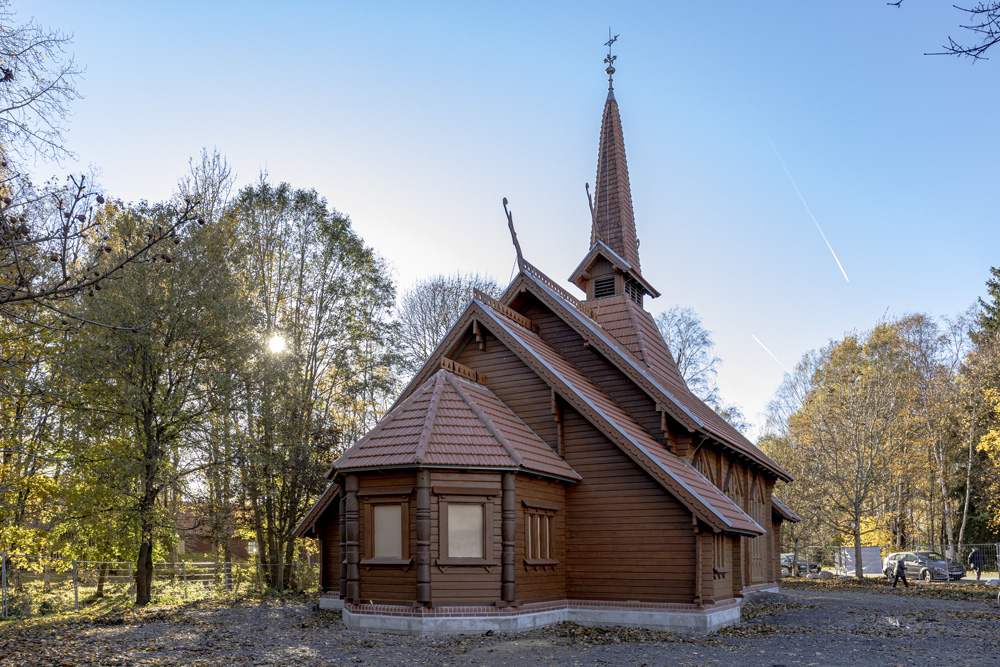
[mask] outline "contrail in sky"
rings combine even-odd
[[[774,146],[773,142],[769,142],[771,146],[782,165],[790,181],[808,213],[818,230],[841,271],[846,281],[849,282],[847,274],[832,247],[815,217],[812,213],[783,160]]]
[[[786,373],[791,373],[784,365],[755,335],[751,334],[753,339],[778,363]]]

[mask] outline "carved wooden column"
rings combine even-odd
[[[346,510],[346,498],[342,486],[339,503],[339,558],[340,568],[339,577],[340,581],[339,590],[339,598],[346,598],[347,571],[346,552],[346,518],[345,514]]]
[[[360,599],[359,542],[359,507],[357,495],[358,487],[358,479],[357,475],[352,474],[345,477],[345,492],[346,550],[346,599],[355,602]]]
[[[694,603],[700,607],[703,603],[703,582],[704,576],[702,559],[703,555],[702,535],[699,530],[697,519],[692,517],[693,528],[696,554],[695,553],[696,570]]]
[[[417,602],[428,606],[432,600],[430,563],[431,521],[430,476],[429,470],[418,470],[416,477],[416,579]]]
[[[504,472],[502,482],[502,591],[502,600],[507,603],[512,603],[515,599],[515,523],[516,515],[515,494],[516,472]]]

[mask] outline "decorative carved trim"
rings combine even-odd
[[[527,274],[533,277],[544,284],[555,292],[561,297],[591,318],[596,320],[593,309],[585,307],[583,303],[576,297],[571,294],[526,260],[520,258],[519,263],[519,268]]]
[[[440,368],[479,384],[486,384],[486,375],[478,371],[446,357],[442,356],[440,363]]]
[[[412,485],[407,487],[386,487],[368,490],[358,491],[357,496],[361,498],[391,496],[396,496],[402,499],[410,496],[415,489]]]
[[[501,490],[494,487],[460,487],[433,485],[433,494],[441,496],[451,495],[458,496],[477,496],[485,499],[500,495]]]
[[[522,505],[527,508],[551,511],[556,512],[562,509],[558,504],[540,500],[532,499],[522,499]]]
[[[526,317],[505,305],[495,298],[486,294],[477,288],[474,288],[474,298],[484,303],[530,331],[537,331],[530,319]]]

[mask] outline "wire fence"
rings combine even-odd
[[[884,576],[883,567],[884,560],[889,554],[910,551],[933,551],[964,567],[965,573],[961,580],[993,580],[998,578],[998,556],[1000,556],[1000,543],[955,546],[951,548],[941,544],[917,544],[903,547],[891,545],[873,546],[862,547],[861,558],[864,575],[869,576]],[[853,547],[809,545],[799,548],[797,553],[798,569],[801,574],[811,573],[823,570],[830,570],[835,574],[854,575],[857,557]],[[978,550],[978,556],[971,558],[973,549]],[[783,564],[786,576],[792,572]],[[792,549],[788,547],[784,554],[790,554]],[[975,570],[979,564],[979,573]]]
[[[108,561],[83,561],[4,553],[0,557],[1,618],[26,617],[83,609],[108,601],[126,602],[135,596],[136,563],[132,562]],[[280,566],[247,562],[154,562],[151,594],[152,602],[161,604],[203,599],[226,598],[248,593],[263,593],[267,589],[268,575],[283,567],[284,588],[315,591],[319,586],[319,563],[291,563]]]

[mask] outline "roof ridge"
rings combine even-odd
[[[437,418],[444,386],[444,380],[447,380],[450,373],[441,368],[435,375],[435,384],[427,410],[427,412],[418,442],[414,454],[414,460],[418,463],[423,463],[427,453],[427,447]]]
[[[523,458],[502,434],[492,421],[479,406],[473,398],[466,393],[465,389],[461,387],[459,378],[449,374],[445,378],[468,406],[475,416],[480,420],[491,435],[501,446],[505,451],[518,466],[522,466],[523,462]]]

